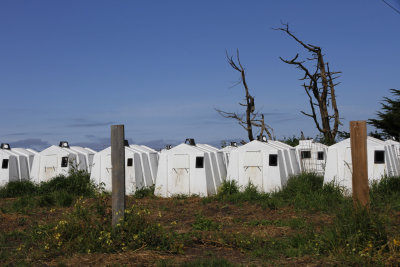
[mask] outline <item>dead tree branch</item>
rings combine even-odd
[[[232,112],[228,112],[218,109],[215,110],[223,117],[228,118],[235,119],[241,127],[242,126],[247,132],[249,141],[253,141],[254,139],[253,127],[258,127],[261,129],[260,132],[261,135],[265,132],[271,140],[273,138],[271,132],[272,129],[269,125],[265,124],[264,115],[259,113],[255,111],[255,102],[254,97],[250,94],[248,85],[246,79],[246,74],[245,69],[240,61],[239,50],[237,50],[236,57],[236,63],[233,57],[226,52],[226,55],[228,63],[232,68],[240,73],[240,78],[237,84],[241,83],[245,91],[245,103],[239,103],[240,106],[247,107],[244,115]]]
[[[311,114],[301,111],[301,113],[309,117],[313,118],[315,124],[318,131],[322,133],[326,142],[330,143],[334,142],[340,123],[339,112],[337,105],[335,91],[335,86],[339,84],[332,82],[341,76],[337,76],[342,72],[331,72],[329,68],[329,64],[325,62],[321,47],[310,44],[307,44],[295,36],[289,29],[289,24],[283,24],[283,27],[275,28],[275,30],[282,31],[289,35],[293,39],[310,53],[313,55],[305,60],[299,60],[299,54],[289,60],[280,57],[281,61],[289,65],[293,65],[304,73],[304,76],[299,80],[308,81],[303,83],[303,87],[308,96],[311,109]],[[310,71],[310,67],[305,65],[306,63],[314,62],[315,71]],[[334,114],[329,114],[329,107],[333,113]],[[334,119],[333,125],[329,122]]]

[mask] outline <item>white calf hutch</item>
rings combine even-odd
[[[227,166],[224,159],[224,153],[222,152],[217,148],[207,144],[197,144],[196,146],[199,148],[204,150],[209,156],[211,160],[212,170],[213,175],[215,178],[215,184],[217,190],[219,186],[223,181],[225,178],[226,180],[227,170]]]
[[[228,169],[227,179],[231,181],[236,181],[242,190],[251,183],[252,185],[256,186],[259,191],[266,192],[272,192],[279,189],[286,184],[288,177],[285,164],[284,155],[284,149],[278,147],[278,146],[268,143],[255,140],[231,151]]]
[[[77,168],[79,170],[87,170],[85,155],[81,153],[74,151],[69,148],[68,142],[60,142],[59,146],[51,146],[35,155],[32,166],[30,178],[33,182],[39,183],[43,181],[48,181],[53,178],[60,175],[68,175],[69,171],[73,168]]]
[[[237,149],[237,147],[238,147],[236,142],[231,142],[230,145],[224,147],[219,150],[222,152],[223,152],[224,160],[226,166],[230,165],[229,164],[230,152],[233,150]]]
[[[141,189],[145,187],[149,187],[153,185],[151,170],[151,167],[146,158],[146,153],[128,146],[125,146],[125,186],[126,194],[134,194],[137,189]],[[90,179],[99,185],[103,185],[105,190],[111,192],[112,190],[112,176],[111,153],[111,146],[95,154]]]
[[[313,138],[309,140],[300,140],[298,146],[296,146],[297,156],[300,166],[302,172],[315,173],[322,175],[324,174],[325,170],[328,146],[314,141]]]
[[[29,158],[26,156],[18,152],[11,148],[9,144],[5,144],[3,143],[0,148],[3,151],[11,156],[15,156],[17,160],[18,178],[19,181],[28,180],[29,178],[29,174],[30,170],[29,165]]]
[[[193,139],[189,139],[188,144],[181,144],[172,148],[163,150],[160,155],[156,182],[155,185],[155,195],[163,197],[169,197],[180,194],[189,195],[209,196],[217,193],[217,189],[226,175],[226,168],[223,162],[223,153],[217,149],[207,145],[196,145]]]
[[[391,146],[392,150],[393,150],[394,158],[393,168],[397,171],[397,175],[400,175],[400,143],[396,141],[392,140],[386,140],[385,143]]]
[[[94,155],[96,154],[96,151],[95,151],[91,149],[81,147],[77,146],[71,146],[70,148],[71,150],[84,155],[85,161],[85,163],[87,167],[87,171],[90,172],[92,168]]]
[[[26,157],[27,158],[27,162],[29,171],[30,173],[31,168],[33,163],[34,157],[37,153],[36,151],[36,153],[31,150],[26,149],[22,148],[11,148],[11,151],[17,153]]]
[[[350,190],[351,193],[352,185],[352,164],[351,151],[350,138],[329,147],[328,152],[324,180],[325,183],[333,182]],[[369,181],[379,180],[383,175],[399,175],[398,160],[396,157],[396,152],[393,146],[380,140],[371,137],[367,137],[367,152],[368,174]]]
[[[285,169],[285,175],[286,177],[300,173],[300,167],[296,154],[296,149],[293,147],[280,141],[268,140],[268,144],[270,144],[282,150],[283,152],[283,161]]]
[[[0,161],[1,165],[0,174],[0,186],[4,186],[5,185],[9,182],[16,181],[20,181],[19,174],[17,157],[9,153],[8,153],[2,149],[0,149]]]
[[[140,152],[141,156],[141,161],[143,170],[148,170],[146,174],[148,173],[152,182],[152,184],[154,184],[156,179],[157,174],[158,162],[159,155],[157,151],[146,146],[138,145],[130,145],[130,148],[134,149],[136,151]]]

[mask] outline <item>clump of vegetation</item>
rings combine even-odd
[[[87,205],[83,198],[79,198],[75,204],[72,211],[66,213],[63,219],[55,223],[43,225],[38,225],[32,232],[32,247],[37,246],[48,255],[70,254],[76,252],[84,253],[101,252],[106,252],[110,253],[119,251],[132,250],[145,247],[158,250],[163,250],[171,252],[177,252],[184,246],[177,241],[173,232],[169,232],[165,230],[158,224],[149,221],[147,217],[151,212],[146,209],[142,209],[134,205],[132,207],[125,210],[125,218],[113,230],[110,223],[111,219],[111,212],[109,208],[106,214],[96,212],[100,209],[95,205]],[[107,210],[105,206],[103,210]]]
[[[138,199],[141,199],[147,197],[155,197],[154,193],[155,189],[155,186],[153,185],[149,187],[144,187],[135,191],[134,197]]]
[[[270,193],[259,192],[256,187],[250,183],[242,191],[237,185],[236,181],[224,181],[220,187],[216,196],[203,200],[206,202],[212,201],[214,199],[221,201],[225,201],[233,203],[241,203],[246,202],[259,203],[263,208],[275,209],[286,206],[292,206],[297,209],[326,211],[333,210],[345,202],[346,202],[346,198],[343,195],[343,189],[332,183],[323,185],[323,177],[313,173],[304,173],[290,177],[286,185],[281,190]]]
[[[218,190],[217,195],[209,198],[206,202],[215,199],[222,201],[225,201],[233,203],[253,202],[258,201],[269,200],[270,196],[269,194],[258,191],[256,186],[250,183],[241,191],[236,182],[237,181],[229,181],[225,180],[221,185]]]
[[[15,181],[7,183],[4,187],[0,187],[0,198],[9,198],[18,197],[35,194],[37,191],[37,185],[29,181]]]
[[[292,176],[282,190],[276,192],[271,196],[281,205],[290,205],[298,209],[315,210],[329,211],[335,209],[346,201],[343,195],[343,189],[332,183],[323,185],[323,177],[313,173],[303,173],[296,176]]]
[[[223,258],[213,258],[211,259],[199,259],[192,261],[186,262],[178,266],[183,267],[228,267],[241,266],[231,263]],[[159,266],[167,266],[169,265],[164,265],[160,264]]]
[[[239,188],[236,181],[232,180],[231,181],[227,180],[224,180],[221,185],[218,189],[218,195],[221,196],[225,196],[234,194],[239,193]]]
[[[213,221],[205,217],[200,213],[196,216],[196,219],[194,223],[193,222],[192,227],[194,230],[207,231],[219,230],[223,227],[220,224]]]
[[[362,207],[360,207],[355,209],[350,205],[338,210],[335,220],[333,225],[327,226],[321,234],[315,235],[316,239],[313,241],[317,244],[318,253],[336,255],[342,255],[343,257],[352,258],[352,261],[359,261],[375,259],[389,250],[388,245],[388,234],[386,230],[386,220],[379,214]]]
[[[396,177],[384,176],[381,180],[377,181],[373,181],[370,186],[370,191],[371,207],[378,207],[388,209],[388,212],[392,211],[400,211],[400,177]]]
[[[72,195],[76,196],[80,196],[93,197],[98,191],[98,189],[94,183],[90,179],[90,175],[85,171],[73,169],[67,176],[61,175],[54,178],[46,182],[41,182],[40,184],[36,184],[30,181],[19,181],[11,182],[7,183],[4,187],[0,188],[0,197],[3,198],[18,197],[31,195],[32,196],[47,195],[56,192],[67,192]]]
[[[39,194],[44,194],[56,191],[65,191],[76,196],[83,196],[90,197],[94,196],[97,192],[97,188],[94,183],[90,179],[90,174],[85,171],[75,170],[70,172],[68,176],[61,175],[54,178],[47,182],[43,182],[39,184],[37,192]]]
[[[20,212],[25,214],[30,212],[37,207],[51,207],[55,206],[62,207],[66,207],[71,206],[75,199],[80,196],[93,197],[100,191],[90,179],[90,175],[85,171],[74,169],[73,168],[67,176],[60,175],[49,181],[38,184],[33,183],[30,181],[23,181],[11,182],[0,189],[0,198],[18,198],[17,200],[7,207],[2,208],[3,212],[11,211]]]

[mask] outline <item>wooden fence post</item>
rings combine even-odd
[[[124,217],[125,203],[125,164],[124,129],[124,125],[111,125],[111,153],[112,175],[112,225],[113,229]]]
[[[352,167],[353,168],[352,175],[353,202],[355,206],[361,205],[365,207],[369,207],[369,194],[368,173],[367,150],[367,138],[366,121],[350,121],[350,137],[351,145]]]

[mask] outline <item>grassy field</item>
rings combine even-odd
[[[49,182],[36,185],[28,182],[12,183],[0,190],[0,266],[13,266],[47,265],[56,266],[127,266],[131,265],[178,266],[214,266],[331,265],[397,265],[400,261],[400,177],[384,177],[380,183],[371,185],[371,205],[369,210],[353,209],[351,198],[344,196],[341,188],[331,184],[323,185],[321,177],[310,174],[304,174],[293,177],[284,189],[272,194],[261,194],[251,184],[240,193],[235,183],[224,183],[216,196],[207,198],[191,197],[180,195],[170,199],[155,198],[152,188],[138,191],[135,196],[128,197],[125,218],[115,229],[111,230],[111,197],[92,184],[87,173],[73,172],[67,177],[59,177]]]

